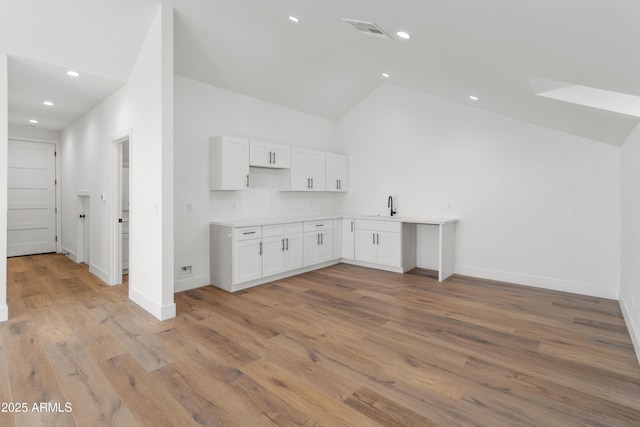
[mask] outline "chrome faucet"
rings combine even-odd
[[[396,214],[396,210],[394,210],[393,205],[393,196],[390,195],[388,199],[388,208],[390,208],[390,216],[394,216]]]

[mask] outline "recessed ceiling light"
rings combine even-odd
[[[53,106],[54,104],[50,101],[45,101],[42,103],[46,106]]]
[[[411,37],[412,36],[408,33],[404,31],[399,31],[396,33],[400,38],[405,39],[410,39]]]
[[[34,119],[30,119],[29,122],[29,123],[36,124],[38,123],[38,121]]]
[[[388,78],[391,76],[387,73],[382,73],[382,76],[386,78]]]
[[[79,75],[79,73],[75,71],[71,70],[69,70],[68,72],[67,70],[67,75],[73,77],[78,77]]]
[[[477,96],[471,95],[470,94],[469,99],[470,99],[474,101],[478,101],[480,99]]]
[[[299,18],[298,18],[294,16],[289,16],[289,20],[293,22],[298,23],[300,22]]]

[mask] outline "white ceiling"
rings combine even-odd
[[[640,43],[640,2],[636,0],[528,0],[394,0],[172,0],[175,10],[175,71],[181,75],[336,121],[385,80],[380,73],[388,72],[392,83],[618,146],[637,124],[639,118],[535,95],[529,85],[529,78],[547,79],[640,97],[640,55],[636,54]],[[8,8],[13,17],[0,10],[0,51],[63,67],[76,67],[81,72],[125,83],[158,2],[151,0],[62,0],[0,1],[3,9]],[[393,36],[400,28],[412,34],[412,40],[381,40],[364,36],[342,21],[343,17],[375,22]],[[287,19],[290,14],[301,18],[297,25]],[[472,94],[481,98],[476,103],[468,99]]]

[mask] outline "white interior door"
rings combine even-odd
[[[56,252],[56,239],[55,144],[50,143],[28,142],[10,140],[8,148],[8,183],[7,256],[16,256],[52,252]]]
[[[82,211],[81,216],[83,231],[83,250],[82,261],[88,265],[90,265],[90,261],[91,251],[90,252],[91,242],[90,223],[91,219],[90,210],[90,197],[82,197]]]

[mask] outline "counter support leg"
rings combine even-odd
[[[455,223],[448,223],[439,225],[439,260],[438,277],[439,281],[443,281],[454,273],[455,265]]]

